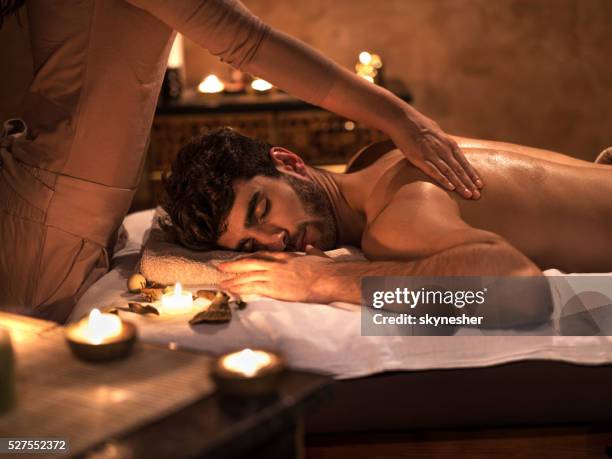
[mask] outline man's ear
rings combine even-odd
[[[272,147],[269,152],[271,158],[278,169],[287,172],[293,172],[303,176],[306,176],[306,167],[301,157],[287,149],[280,147]]]

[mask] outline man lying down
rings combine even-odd
[[[297,153],[241,135],[227,127],[198,137],[182,148],[165,183],[164,209],[168,212],[179,240],[189,248],[206,249],[213,247],[254,252],[253,256],[219,265],[222,270],[236,274],[220,286],[238,295],[257,294],[288,301],[327,303],[338,301],[360,303],[360,279],[365,276],[541,276],[542,269],[555,268],[570,272],[612,272],[611,238],[612,232],[612,166],[577,160],[557,153],[506,143],[455,138],[486,184],[480,200],[466,200],[441,188],[408,162],[392,144],[380,144],[352,160],[347,174],[333,173],[307,166]],[[369,261],[334,262],[322,252],[344,244],[360,247]],[[518,311],[533,320],[549,316],[549,305],[544,304],[530,311]]]

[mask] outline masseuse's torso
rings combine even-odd
[[[448,193],[457,203],[461,217],[471,226],[499,234],[536,263],[542,270],[553,267],[570,271],[611,271],[610,247],[612,231],[612,168],[560,156],[554,153],[506,143],[457,138],[469,160],[478,170],[486,185],[479,200],[466,200],[453,193]],[[399,150],[391,150],[369,167],[355,174],[360,176],[361,189],[351,195],[350,187],[345,187],[345,196],[352,207],[363,210],[369,222],[386,206],[400,188],[417,181],[432,181],[408,163]]]
[[[26,122],[31,135],[13,141],[12,154],[17,161],[45,171],[48,188],[37,194],[28,192],[30,204],[44,213],[45,223],[94,242],[104,247],[112,243],[112,236],[128,210],[142,170],[146,146],[175,28],[230,64],[247,67],[257,60],[259,47],[268,28],[237,2],[207,2],[199,0],[183,0],[176,2],[161,0],[27,0],[27,8],[34,73],[31,85],[25,97],[21,113],[15,113]],[[28,189],[31,185],[25,182],[21,187]]]

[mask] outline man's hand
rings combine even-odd
[[[333,301],[326,292],[330,290],[325,284],[331,281],[325,270],[334,261],[317,248],[307,245],[305,255],[286,252],[257,252],[248,257],[220,264],[218,269],[230,273],[237,273],[235,277],[224,281],[220,284],[221,288],[237,295],[258,294],[281,300],[318,303],[328,303]]]

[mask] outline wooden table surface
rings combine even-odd
[[[267,400],[240,402],[224,399],[217,395],[208,374],[211,357],[205,354],[173,350],[139,342],[131,356],[124,360],[100,364],[85,363],[73,357],[64,341],[63,328],[54,323],[0,312],[0,327],[9,329],[16,357],[17,403],[14,409],[0,416],[0,437],[60,437],[69,439],[71,457],[192,457],[196,455],[203,457],[234,457],[283,428],[296,429],[304,408],[331,384],[328,377],[289,370],[284,374],[278,396]],[[37,453],[31,457],[45,457]]]

